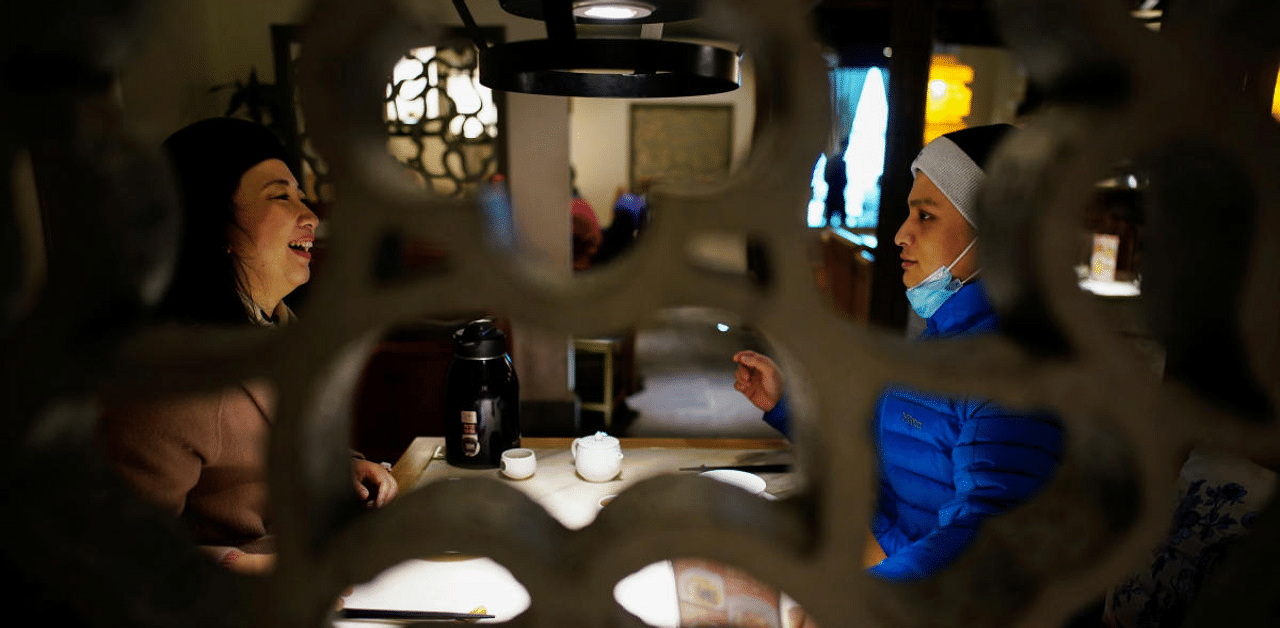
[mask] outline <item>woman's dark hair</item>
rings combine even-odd
[[[165,141],[163,147],[169,159],[182,209],[178,255],[173,278],[156,312],[161,318],[187,323],[222,324],[248,324],[253,320],[245,308],[241,295],[247,292],[239,261],[231,249],[227,235],[230,228],[237,228],[233,198],[243,174],[258,163],[273,158],[288,162],[287,153],[278,138],[263,126],[238,118],[211,118],[194,123],[176,132]]]

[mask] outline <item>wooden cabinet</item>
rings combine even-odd
[[[819,270],[819,281],[823,289],[831,295],[833,307],[836,311],[863,323],[868,322],[874,261],[874,250],[854,242],[830,229],[825,229],[820,236],[822,264]]]

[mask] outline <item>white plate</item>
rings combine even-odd
[[[754,494],[760,494],[766,489],[766,483],[764,479],[756,475],[743,471],[737,470],[721,469],[702,472],[700,475],[708,477],[712,479],[732,485],[737,486]]]

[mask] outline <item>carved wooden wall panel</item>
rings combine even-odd
[[[532,595],[532,606],[512,627],[639,626],[612,599],[614,582],[650,563],[681,555],[722,560],[764,577],[802,603],[822,626],[1054,626],[1140,563],[1169,525],[1164,501],[1183,448],[1196,442],[1255,458],[1280,459],[1280,336],[1275,279],[1280,272],[1280,133],[1266,111],[1238,89],[1238,69],[1277,50],[1257,24],[1280,24],[1274,2],[1229,1],[1156,35],[1105,0],[1001,0],[993,4],[1004,34],[1034,80],[1053,86],[1067,103],[1046,107],[998,157],[982,205],[988,285],[1011,330],[1003,336],[919,346],[833,315],[811,279],[803,212],[813,158],[823,147],[827,100],[800,88],[827,83],[805,16],[772,0],[709,2],[709,20],[753,54],[768,121],[747,163],[722,185],[654,190],[655,219],[633,255],[573,283],[550,284],[527,277],[519,259],[487,250],[482,218],[470,203],[437,198],[381,172],[398,166],[384,150],[385,70],[429,23],[399,2],[319,0],[310,14],[299,77],[314,144],[326,156],[342,203],[331,215],[329,262],[308,296],[313,315],[277,334],[158,330],[137,324],[168,278],[176,213],[155,148],[137,143],[106,90],[126,38],[144,36],[145,1],[59,0],[5,5],[0,140],[6,248],[21,230],[8,173],[29,152],[44,196],[49,262],[43,291],[29,304],[22,273],[4,275],[3,557],[30,605],[96,626],[315,626],[325,624],[339,591],[405,559],[450,550],[488,556],[508,567]],[[452,482],[409,493],[384,510],[355,516],[343,510],[350,395],[374,337],[395,322],[428,313],[490,309],[574,336],[634,327],[657,308],[696,305],[734,312],[776,344],[798,390],[802,422],[796,441],[811,491],[802,499],[767,502],[700,478],[660,478],[631,487],[585,530],[569,531],[521,493],[496,481]],[[862,417],[886,381],[981,394],[1012,405],[1048,405],[1065,417],[1071,439],[1065,466],[1035,502],[989,524],[961,561],[925,584],[897,586],[874,580],[858,568],[873,486],[874,459]],[[271,493],[282,557],[276,575],[248,582],[208,565],[175,534],[171,521],[134,500],[106,472],[91,443],[95,392],[105,383],[147,394],[194,389],[251,377],[270,378],[281,392],[271,452]],[[1212,365],[1160,381],[1109,324],[1098,304],[1074,286],[1075,233],[1090,185],[1126,157],[1147,169],[1155,195],[1151,213],[1162,233],[1146,253],[1149,319],[1175,354],[1206,358]],[[1274,626],[1280,518],[1272,506],[1193,611],[1190,626]],[[766,249],[775,279],[766,285],[698,267],[682,254],[690,237],[727,228],[741,230]],[[388,230],[449,243],[449,266],[383,286],[371,278],[377,242]],[[1262,402],[1240,410],[1213,378],[1227,370]],[[1187,251],[1223,253],[1191,264]]]

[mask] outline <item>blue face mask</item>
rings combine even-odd
[[[921,317],[927,319],[933,316],[944,303],[965,284],[952,276],[950,269],[964,257],[976,242],[978,238],[974,238],[970,243],[950,265],[941,266],[918,284],[906,290],[906,296],[913,310]]]

